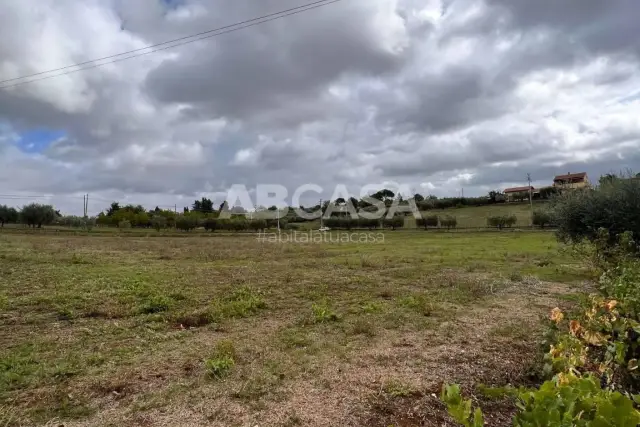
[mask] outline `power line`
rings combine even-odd
[[[0,83],[4,83],[27,78],[89,64],[107,59],[118,58],[113,60],[52,75],[3,86],[0,86],[0,89],[5,89],[52,78],[92,69],[165,50],[199,41],[251,27],[278,19],[315,9],[334,3],[342,0],[321,0],[315,2],[252,19],[233,24],[192,35],[121,53],[112,55],[105,57],[59,68],[14,78],[2,81]],[[153,49],[146,52],[137,53],[133,55],[122,58],[117,57],[149,49]],[[154,49],[159,46],[165,46],[160,48]],[[208,35],[199,38],[204,34]]]

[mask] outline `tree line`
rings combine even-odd
[[[33,203],[25,206],[19,210],[15,208],[4,205],[0,205],[0,227],[4,227],[5,224],[16,223],[20,223],[33,228],[40,228],[44,225],[48,225],[54,222],[57,218],[61,217],[60,213],[53,208],[53,206]]]

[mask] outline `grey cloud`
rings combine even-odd
[[[24,90],[0,91],[0,134],[44,127],[64,131],[69,136],[40,154],[21,153],[11,142],[0,143],[0,188],[4,191],[68,193],[88,192],[107,199],[128,194],[150,204],[190,204],[186,201],[203,193],[222,191],[232,184],[282,183],[292,189],[303,183],[318,183],[329,190],[339,181],[352,187],[391,179],[413,184],[431,182],[440,196],[465,185],[465,194],[476,194],[509,183],[521,182],[523,171],[531,172],[536,180],[571,170],[585,169],[591,175],[640,165],[635,149],[640,138],[638,88],[638,7],[630,0],[605,3],[600,1],[450,0],[438,8],[436,2],[411,0],[345,0],[337,4],[173,50],[58,79]],[[28,1],[11,3],[0,19],[0,78],[46,69],[171,39],[301,4],[293,0],[238,1],[186,0],[169,9],[162,0],[114,1],[31,0],[50,13],[43,37],[36,37],[41,26]],[[252,155],[246,165],[234,160],[241,149]],[[483,13],[465,18],[465,10],[484,4]]]

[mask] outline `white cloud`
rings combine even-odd
[[[632,22],[636,5],[613,3],[603,7],[593,2],[542,0],[544,4],[533,8],[528,0],[351,0],[223,36],[91,70],[0,91],[0,194],[54,194],[53,203],[77,213],[76,196],[89,191],[101,204],[114,197],[152,205],[186,205],[203,194],[217,194],[233,184],[281,183],[293,189],[303,183],[317,183],[330,190],[339,182],[353,190],[368,183],[398,182],[441,195],[455,195],[463,183],[468,196],[520,182],[529,171],[540,183],[565,170],[586,170],[590,175],[639,166],[640,121],[638,29]],[[123,1],[25,0],[6,4],[0,17],[0,81],[117,53],[299,5],[293,0],[233,1],[222,10],[215,0],[191,0],[170,8],[155,0]],[[31,129],[54,129],[67,135],[41,153],[24,153],[16,145],[22,133]]]

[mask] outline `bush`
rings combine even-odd
[[[513,418],[513,425],[517,427],[528,427],[547,426],[551,427],[572,426],[613,426],[636,427],[640,422],[640,413],[634,407],[633,400],[617,391],[603,390],[598,379],[592,376],[579,377],[573,374],[566,374],[556,379],[545,382],[538,390],[518,389],[507,389],[502,391],[518,399],[518,411]],[[463,398],[458,385],[444,385],[440,399],[447,405],[448,412],[455,421],[466,427],[479,427],[484,425],[483,415],[479,407],[472,411],[472,401]]]
[[[367,218],[361,217],[363,218],[358,218],[357,222],[357,226],[361,228],[366,228],[370,230],[378,228],[380,225],[380,220]]]
[[[158,231],[167,227],[167,218],[166,218],[162,216],[156,215],[152,217],[151,222],[152,227]]]
[[[436,215],[431,215],[423,218],[419,218],[416,220],[416,224],[418,227],[422,227],[426,230],[430,227],[438,227],[439,223],[439,217]]]
[[[203,228],[207,231],[215,232],[215,230],[221,228],[220,225],[219,220],[216,218],[206,218],[203,223]]]
[[[507,227],[511,227],[517,223],[517,217],[514,215],[501,215],[497,216],[492,216],[487,218],[487,222],[488,226],[493,227],[500,229]]]
[[[56,213],[52,205],[43,205],[34,203],[24,206],[20,212],[19,217],[22,223],[35,228],[36,226],[40,229],[42,225],[48,225],[52,223],[56,217]]]
[[[182,215],[176,219],[176,227],[178,230],[187,231],[191,231],[195,229],[197,227],[198,223],[197,218],[185,215]]]
[[[447,229],[456,228],[457,226],[457,218],[454,216],[447,216],[440,220],[441,226],[447,228]]]
[[[405,218],[402,216],[394,216],[393,218],[389,219],[385,218],[383,221],[383,226],[387,228],[392,228],[390,229],[394,230],[397,228],[403,228],[405,223]]]
[[[127,220],[123,220],[118,223],[118,228],[123,229],[130,229],[131,227],[131,223]]]
[[[259,219],[255,219],[250,221],[249,226],[250,229],[255,231],[257,232],[265,230],[267,228],[267,224],[265,220]]]
[[[609,231],[609,245],[615,245],[620,235],[626,231],[632,232],[634,236],[640,236],[640,179],[634,178],[627,179],[616,179],[606,185],[602,185],[593,190],[581,190],[567,191],[552,200],[554,222],[557,227],[558,236],[562,241],[575,243],[585,239],[593,241],[597,238],[598,229],[603,228]]]
[[[547,226],[551,225],[553,222],[551,213],[547,211],[537,210],[533,212],[533,216],[532,221],[534,226],[537,226],[543,229]]]
[[[5,223],[17,223],[19,219],[19,215],[17,210],[15,208],[4,205],[0,205],[0,227],[3,227]]]

